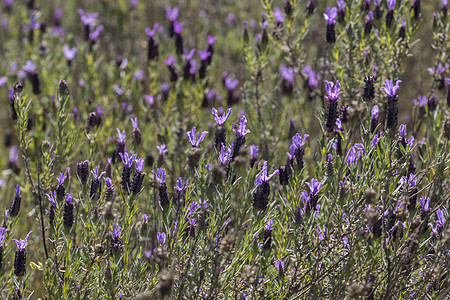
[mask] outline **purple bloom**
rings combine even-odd
[[[126,134],[124,129],[122,132],[117,128],[116,129],[118,133],[118,137],[117,142],[122,143],[124,143],[125,142]]]
[[[208,35],[207,39],[208,45],[212,46],[216,41],[217,39],[218,38],[210,35]]]
[[[401,137],[404,138],[405,138],[406,134],[406,126],[405,124],[401,124],[399,127],[399,132]]]
[[[209,133],[207,131],[203,131],[201,134],[200,132],[196,133],[196,128],[197,127],[193,126],[192,130],[187,132],[187,134],[186,134],[190,143],[191,143],[193,147],[198,147],[200,143],[204,140],[205,136]]]
[[[154,172],[156,171],[152,170],[152,173],[156,175],[155,176],[157,180],[160,184],[165,183],[166,176],[166,172],[164,168],[159,168],[156,173]]]
[[[207,50],[209,49],[204,49],[206,50],[198,51],[198,55],[199,57],[202,61],[206,61],[211,55],[211,53]]]
[[[258,156],[258,152],[259,148],[257,145],[252,145],[248,148],[250,148],[250,154],[252,158],[256,158]]]
[[[162,232],[158,232],[157,234],[157,238],[160,243],[160,245],[164,245],[166,241],[166,233]]]
[[[6,234],[9,230],[8,228],[2,227],[0,229],[0,247],[3,247],[3,244],[6,238]]]
[[[107,177],[105,180],[105,182],[107,187],[111,187],[112,186],[112,182],[111,178]]]
[[[188,51],[185,49],[182,51],[184,52],[185,60],[188,61],[192,60],[192,59],[194,55],[196,50],[195,49],[191,49],[190,52],[186,52]]]
[[[150,38],[154,37],[154,36],[157,31],[159,27],[159,24],[157,23],[155,23],[153,29],[147,28],[145,30],[146,35]]]
[[[113,88],[118,96],[122,96],[123,94],[123,89],[117,84],[113,84]]]
[[[332,7],[330,11],[330,8],[327,8],[325,15],[324,13],[323,15],[328,24],[335,24],[336,22],[337,13],[337,9],[336,7]]]
[[[237,80],[232,80],[231,78],[227,77],[225,80],[225,87],[229,90],[234,90],[237,86],[239,83],[239,81]]]
[[[82,23],[86,26],[93,27],[96,19],[99,17],[98,13],[85,13],[83,9],[79,9],[78,12],[80,16]]]
[[[144,158],[137,158],[135,161],[135,169],[137,173],[142,173],[144,166]]]
[[[280,72],[283,79],[290,83],[294,83],[295,77],[295,70],[294,68],[286,67],[283,63],[280,67]]]
[[[51,190],[49,194],[46,194],[47,197],[50,202],[54,205],[56,205],[56,192],[54,191],[52,192]]]
[[[310,136],[307,134],[304,135],[303,138],[301,137],[299,133],[296,133],[292,139],[292,144],[294,145],[295,149],[299,149],[301,148],[305,145],[306,139],[306,138]]]
[[[135,72],[133,76],[134,79],[136,80],[140,80],[144,78],[144,72],[143,70],[139,70]]]
[[[221,149],[219,155],[219,156],[218,160],[223,164],[221,165],[225,165],[231,160],[232,156],[232,147],[230,146],[226,147],[222,142]]]
[[[257,178],[254,183],[254,184],[257,188],[261,183],[266,182],[267,182],[275,175],[279,173],[279,169],[277,169],[270,175],[268,175],[267,170],[267,161],[265,161],[262,166],[260,175]]]
[[[126,151],[123,155],[123,153],[119,153],[119,155],[121,158],[124,165],[125,166],[130,169],[136,157],[136,154],[129,155]]]
[[[445,222],[445,217],[443,211],[441,209],[437,209],[436,212],[436,213],[438,220],[436,221],[436,225],[439,227],[443,227],[443,226]]]
[[[74,198],[70,195],[72,194],[66,194],[65,199],[67,204],[71,204],[71,203],[73,199]]]
[[[27,60],[22,68],[22,70],[28,73],[34,72],[36,70],[36,66],[33,61],[29,60]]]
[[[183,23],[180,23],[176,21],[173,22],[174,33],[179,34],[181,34],[183,30]]]
[[[379,115],[379,109],[378,105],[376,105],[372,108],[371,113],[372,120],[373,119],[377,119]]]
[[[63,51],[65,57],[68,61],[72,61],[75,57],[77,53],[78,50],[77,47],[70,48],[68,45],[65,45]]]
[[[353,147],[348,150],[347,155],[347,163],[351,165],[352,164],[356,163],[358,159],[362,156],[362,153],[364,153],[364,148],[362,144],[358,143],[355,143]]]
[[[99,175],[98,168],[97,166],[94,171],[93,169],[91,172],[91,173],[96,180],[100,180],[103,175],[107,173],[103,172],[102,171]]]
[[[338,9],[341,10],[345,10],[346,4],[344,0],[338,0],[337,3]]]
[[[307,76],[308,80],[308,85],[312,88],[314,88],[318,86],[319,75],[315,73],[309,65],[306,65],[303,70],[303,73]]]
[[[146,100],[146,101],[150,107],[153,106],[154,102],[154,98],[153,95],[147,94],[145,95],[143,95],[144,100]]]
[[[275,19],[276,24],[279,25],[283,23],[285,19],[285,15],[281,10],[280,8],[276,7],[273,13],[273,15]]]
[[[322,183],[313,178],[312,178],[310,182],[306,182],[306,185],[309,187],[310,191],[310,197],[315,196],[317,196],[319,192],[322,185]]]
[[[247,119],[246,119],[245,115],[243,115],[240,120],[238,129],[237,127],[236,129],[232,123],[232,129],[238,136],[242,137],[249,133],[250,133],[250,129],[249,131],[246,127],[247,123]]]
[[[445,64],[444,66],[441,62],[439,62],[437,67],[435,68],[429,68],[427,69],[430,73],[435,74],[441,74],[445,72],[449,67],[449,64]]]
[[[58,183],[61,185],[62,185],[67,177],[68,176],[64,176],[64,174],[60,172],[60,175],[58,179]]]
[[[181,192],[185,190],[187,186],[187,182],[183,182],[181,177],[180,176],[177,180],[176,185],[174,188],[179,192]]]
[[[284,268],[284,262],[280,260],[276,260],[274,263],[275,267],[278,271],[282,272]]]
[[[175,22],[178,17],[179,12],[179,8],[177,7],[171,8],[170,6],[166,6],[166,18],[170,21]]]
[[[273,229],[272,227],[273,223],[273,219],[269,219],[268,223],[265,225],[264,229],[267,231],[272,231]]]
[[[19,154],[17,146],[12,146],[9,151],[9,160],[11,163],[15,163],[17,162],[19,158]]]
[[[392,11],[394,8],[396,4],[396,0],[387,0],[388,9]]]
[[[212,108],[212,113],[216,122],[219,126],[222,126],[228,118],[230,116],[232,108],[228,108],[226,114],[225,113],[220,117],[216,108]]]
[[[423,211],[425,211],[425,212],[429,210],[429,206],[430,198],[428,197],[423,197],[419,199],[420,203],[421,206]]]
[[[89,39],[94,42],[96,41],[102,31],[103,31],[104,27],[103,25],[100,25],[96,27],[94,31],[92,31],[89,35]]]
[[[113,234],[115,238],[119,238],[119,237],[121,233],[122,228],[117,224],[115,223],[113,223]]]
[[[393,83],[392,79],[390,80],[385,80],[385,87],[380,88],[380,90],[384,91],[390,97],[394,98],[399,88],[399,83],[403,82],[401,80],[397,80],[395,86]]]
[[[376,147],[374,146],[378,143],[379,139],[378,134],[375,134],[371,143],[371,148]]]
[[[402,176],[398,183],[398,185],[404,184],[406,183],[411,186],[414,187],[416,186],[416,177],[412,172],[411,174],[410,172],[408,180],[406,176]]]
[[[327,81],[326,82],[326,88],[327,96],[324,97],[330,101],[330,102],[333,101],[340,99],[339,95],[341,87],[341,86],[338,79],[336,82],[336,86],[333,82]]]
[[[19,250],[24,250],[26,246],[29,236],[32,232],[31,230],[27,235],[25,239],[24,240],[20,239],[21,240],[13,239],[13,240],[16,244]]]
[[[169,55],[168,59],[167,60],[163,60],[164,63],[169,67],[173,65],[175,62],[176,64],[176,61],[173,56],[174,55]]]
[[[137,129],[139,127],[137,118],[131,118],[132,125],[133,129]]]
[[[164,144],[160,145],[155,147],[158,149],[159,153],[159,155],[164,155],[169,151],[166,149],[166,145]]]

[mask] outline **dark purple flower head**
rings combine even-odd
[[[221,148],[218,159],[222,164],[222,165],[226,165],[231,159],[232,155],[232,147],[230,146],[226,147],[222,142]]]
[[[340,11],[345,10],[346,4],[344,0],[338,0],[337,3],[338,8]]]
[[[423,197],[419,199],[422,210],[426,212],[427,211],[429,210],[429,206],[430,198],[428,197]]]
[[[385,80],[385,87],[380,88],[380,90],[384,91],[388,96],[394,98],[399,88],[399,83],[403,82],[401,80],[397,80],[395,86],[392,79],[390,80]]]
[[[267,161],[265,161],[262,166],[261,168],[261,172],[257,178],[254,183],[254,184],[257,188],[261,183],[269,181],[273,176],[279,173],[279,169],[276,169],[272,174],[268,175],[267,170]]]
[[[68,45],[65,45],[63,49],[63,53],[65,57],[68,61],[72,61],[75,57],[77,53],[78,50],[77,47],[70,48]]]
[[[15,185],[15,191],[16,197],[20,198],[20,183],[19,185]]]
[[[209,49],[205,49],[201,51],[198,51],[198,55],[199,57],[202,61],[206,61],[211,55],[211,53],[207,50]]]
[[[85,13],[83,9],[79,9],[78,12],[80,16],[82,23],[86,26],[88,26],[93,27],[96,19],[98,18],[99,14],[97,13]]]
[[[282,76],[284,80],[288,81],[290,83],[294,83],[295,77],[295,70],[294,68],[286,67],[283,63],[280,67],[280,71],[281,75]]]
[[[399,127],[399,132],[401,137],[404,138],[406,137],[406,129],[407,129],[405,124],[401,124]]]
[[[193,57],[195,53],[196,49],[192,49],[188,52],[185,48],[183,51],[185,58],[186,61],[190,61]]]
[[[176,185],[174,188],[179,192],[181,192],[185,190],[187,186],[187,182],[183,182],[181,177],[180,176],[177,180]]]
[[[187,132],[187,134],[186,134],[190,143],[191,143],[193,147],[198,147],[199,145],[204,139],[208,133],[207,131],[203,131],[201,134],[200,132],[196,133],[196,128],[197,127],[193,126],[192,130]]]
[[[246,127],[247,123],[247,120],[244,114],[240,119],[239,126],[240,127],[236,128],[233,123],[232,125],[232,129],[237,135],[242,137],[249,133],[250,133],[250,129],[249,131]]]
[[[169,55],[168,59],[167,60],[163,60],[164,63],[169,67],[171,67],[175,62],[176,64],[176,61],[173,56],[174,55]]]
[[[152,170],[152,173],[156,175],[155,176],[157,180],[160,184],[165,183],[166,176],[166,172],[164,168],[159,168],[156,173],[154,172],[156,171]]]
[[[6,238],[6,234],[9,230],[8,228],[2,227],[0,229],[0,247],[3,247],[3,244]]]
[[[366,16],[366,22],[368,22],[372,21],[373,17],[373,13],[374,12],[370,11],[369,12]]]
[[[396,0],[387,0],[388,9],[391,11],[393,10],[396,4]]]
[[[157,234],[157,238],[160,244],[160,245],[164,245],[166,241],[166,233],[162,232],[158,232]]]
[[[225,80],[225,87],[229,90],[234,90],[237,86],[239,83],[239,81],[237,80],[232,80],[231,78],[227,77]]]
[[[445,217],[443,211],[441,209],[437,209],[436,212],[436,213],[438,220],[436,221],[436,225],[439,227],[443,227],[443,226],[445,222]]]
[[[281,24],[283,23],[285,19],[285,15],[280,8],[276,7],[273,13],[273,15],[275,19],[275,23],[277,24]]]
[[[142,173],[144,166],[144,158],[137,158],[135,161],[135,169],[137,173]]]
[[[26,246],[27,242],[29,238],[29,236],[32,232],[31,230],[27,235],[25,239],[24,240],[20,239],[21,240],[13,239],[13,240],[16,244],[19,250],[24,250]]]
[[[295,149],[298,149],[303,147],[305,143],[307,137],[309,137],[309,135],[307,134],[304,135],[303,138],[301,137],[299,133],[296,133],[292,139],[292,144],[294,145]]]
[[[416,177],[412,172],[411,174],[410,172],[408,180],[406,176],[402,176],[398,183],[398,185],[405,184],[407,184],[406,183],[412,187],[415,187],[416,185]]]
[[[332,7],[331,9],[329,8],[328,7],[325,14],[323,14],[323,15],[328,24],[335,24],[336,22],[337,13],[338,11],[336,7]]]
[[[106,173],[104,172],[99,173],[98,168],[97,166],[94,170],[91,170],[91,173],[93,177],[97,180],[98,180],[102,179],[100,178]]]
[[[213,46],[217,39],[217,37],[209,35],[208,35],[207,39],[208,45]]]
[[[317,196],[319,192],[322,185],[322,183],[313,178],[312,178],[310,182],[306,182],[306,185],[309,187],[310,191],[310,196]]]
[[[124,153],[119,153],[119,155],[121,158],[124,165],[125,166],[129,168],[131,168],[132,165],[136,157],[136,154],[132,154],[130,155],[126,152]]]
[[[174,32],[177,34],[181,34],[183,30],[183,23],[180,23],[176,21],[175,20],[173,25],[174,29]]]
[[[58,179],[58,182],[60,185],[64,183],[64,182],[67,177],[68,176],[64,176],[64,174],[60,172],[60,175]]]
[[[72,194],[66,194],[65,199],[67,204],[71,204],[71,203],[73,199],[74,198],[70,195]]]
[[[251,158],[256,158],[258,156],[258,152],[259,148],[257,145],[252,145],[248,148],[250,148],[250,152]]]
[[[153,29],[147,28],[145,30],[146,33],[149,38],[155,37],[154,36],[156,33],[159,27],[159,24],[157,23],[155,23]]]
[[[339,96],[341,86],[338,79],[335,85],[333,82],[327,81],[326,82],[326,88],[327,96],[324,97],[330,101],[335,101],[341,98]]]
[[[115,238],[119,238],[119,237],[121,233],[122,228],[117,224],[115,223],[113,223],[113,234]]]
[[[54,191],[52,192],[51,190],[49,194],[46,194],[47,197],[50,202],[54,205],[56,205],[56,192]]]
[[[216,122],[219,126],[222,126],[228,118],[230,116],[232,108],[228,108],[226,113],[225,113],[220,117],[216,108],[212,108],[212,113]]]
[[[171,8],[170,6],[166,6],[166,17],[168,20],[173,22],[177,20],[179,12],[179,8],[177,7]]]
[[[376,105],[372,108],[371,113],[371,118],[373,119],[377,119],[379,115],[379,107],[380,106]]]
[[[169,151],[166,149],[166,145],[164,144],[160,145],[155,147],[157,148],[159,152],[158,154],[160,155],[164,155]]]
[[[93,31],[89,34],[89,38],[90,40],[95,42],[99,36],[102,31],[103,31],[104,27],[103,25],[100,25],[96,27],[94,31]]]
[[[265,225],[264,229],[267,231],[272,231],[273,229],[272,227],[273,223],[273,219],[269,219],[268,223]]]
[[[108,187],[112,187],[113,184],[111,178],[107,177],[105,180],[106,186]]]
[[[121,132],[117,127],[116,129],[118,133],[118,137],[117,142],[122,143],[124,143],[125,142],[126,134],[125,130],[124,130]]]

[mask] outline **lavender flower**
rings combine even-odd
[[[72,228],[73,224],[73,204],[72,202],[73,198],[70,194],[66,194],[65,199],[66,201],[64,205],[63,221],[65,228],[69,230]]]
[[[269,219],[268,223],[265,225],[264,229],[264,233],[262,247],[265,250],[270,250],[271,246],[272,234],[273,229],[272,226],[273,223],[273,219]]]
[[[234,80],[229,77],[226,77],[224,80],[224,84],[227,90],[227,102],[229,106],[231,106],[238,103],[240,96],[238,92],[236,91],[234,91],[238,85],[239,83],[239,81],[238,80]]]
[[[166,149],[166,145],[164,144],[156,146],[156,147],[158,150],[158,156],[157,161],[159,166],[161,166],[163,165],[165,160],[165,156],[168,151],[168,149]]]
[[[50,225],[53,225],[54,223],[55,214],[56,210],[56,193],[53,191],[46,195],[48,199],[51,203],[51,205],[49,213],[49,221]]]
[[[240,137],[243,137],[251,131],[246,128],[247,124],[247,120],[244,114],[240,119],[239,123],[239,127],[236,128],[233,124],[232,126],[232,130]]]
[[[156,179],[159,183],[160,184],[159,188],[160,204],[163,209],[169,205],[169,198],[167,192],[167,187],[165,182],[166,176],[166,174],[165,169],[161,168],[157,170],[157,173],[154,171],[151,172],[155,174]]]
[[[137,118],[131,118],[132,125],[133,129],[133,140],[134,144],[138,145],[138,147],[141,143],[142,137],[141,131],[139,127]]]
[[[209,35],[208,35],[207,39],[208,45],[207,51],[211,54],[207,57],[207,65],[210,65],[212,61],[212,57],[214,53],[214,46],[213,48],[215,41],[216,43],[217,37]]]
[[[355,164],[360,157],[362,157],[362,155],[365,151],[364,147],[363,145],[359,143],[355,143],[352,148],[349,149],[347,153],[347,163],[350,165]]]
[[[168,59],[163,61],[167,66],[169,70],[170,74],[170,81],[172,82],[176,82],[178,79],[178,73],[174,67],[173,65],[177,62],[176,61],[173,56],[174,55],[169,55]]]
[[[376,145],[379,141],[378,133],[377,135],[376,133],[373,137],[371,144],[371,148],[375,147]]]
[[[124,194],[128,194],[130,190],[130,183],[131,167],[136,157],[136,154],[129,155],[126,151],[124,154],[120,153],[119,154],[122,160],[123,165],[122,176],[122,191]]]
[[[93,169],[91,172],[93,178],[91,181],[90,196],[91,199],[101,188],[100,181],[101,177],[106,173],[104,172],[99,173],[98,168],[97,166],[94,171]]]
[[[256,162],[258,154],[259,147],[256,145],[252,145],[248,148],[250,148],[250,168],[254,168],[253,167]]]
[[[394,15],[394,14],[393,10],[396,4],[396,0],[387,0],[388,10],[388,12],[386,16],[386,27],[390,28],[389,27],[391,26]]]
[[[83,185],[88,182],[89,170],[88,166],[89,162],[90,161],[86,160],[79,163],[77,163],[77,174],[80,180]]]
[[[338,11],[336,7],[332,7],[331,10],[328,7],[325,14],[323,14],[324,17],[327,22],[326,39],[328,43],[335,43],[336,41],[335,26],[336,20],[335,20],[338,15]]]
[[[268,202],[268,198],[270,194],[270,186],[268,182],[273,176],[279,173],[278,169],[273,172],[272,174],[268,175],[267,170],[267,162],[266,160],[261,168],[261,171],[255,182],[256,189],[253,195],[253,206],[258,209],[263,210],[267,209]]]
[[[338,13],[337,18],[339,23],[341,23],[345,20],[346,12],[345,13],[346,4],[344,0],[338,0],[337,3],[338,9]]]
[[[306,185],[309,187],[310,191],[309,197],[312,208],[317,206],[318,196],[322,183],[313,178],[312,178],[310,182],[306,182]]]
[[[122,154],[124,153],[125,145],[126,133],[124,129],[122,132],[117,128],[116,128],[118,135],[118,137],[116,145],[116,150],[113,155],[113,162],[114,164],[116,159],[122,152]]]
[[[192,147],[198,147],[199,145],[204,139],[208,133],[207,131],[203,131],[202,133],[198,132],[196,132],[196,128],[197,127],[193,126],[192,130],[187,132],[187,134],[186,134],[190,143],[191,143]]]
[[[26,254],[25,247],[26,247],[29,236],[32,232],[33,231],[30,231],[24,240],[20,240],[14,239],[13,240],[16,244],[18,248],[18,252],[17,250],[15,254],[14,267],[14,273],[17,277],[21,277],[25,275],[26,271]]]
[[[10,216],[14,217],[17,216],[20,210],[21,200],[20,187],[20,183],[19,185],[15,185],[15,195],[9,211],[10,215]]]
[[[370,130],[372,134],[374,133],[378,125],[379,109],[378,105],[376,105],[372,108],[371,113],[371,128]]]
[[[111,178],[107,177],[105,180],[106,186],[105,197],[106,201],[110,201],[112,197],[114,194],[114,186],[112,181]]]
[[[157,238],[161,246],[165,244],[166,240],[166,233],[162,232],[158,232],[157,234]]]
[[[283,24],[286,16],[283,13],[280,8],[276,7],[274,10],[273,15],[275,20],[275,24],[279,27]]]
[[[183,39],[181,35],[181,34],[183,30],[183,23],[180,23],[176,21],[173,21],[173,30],[175,37],[175,45],[176,51],[178,55],[181,55],[183,51]]]
[[[325,96],[329,103],[328,107],[326,120],[326,124],[325,124],[329,132],[331,132],[335,129],[337,116],[338,99],[340,99],[339,95],[341,87],[341,86],[338,79],[335,84],[332,82],[326,81],[326,88],[327,96]]]
[[[3,248],[4,242],[6,238],[6,234],[9,230],[9,229],[4,227],[0,227],[0,268],[2,267],[3,263]]]
[[[65,45],[63,49],[63,51],[64,55],[67,60],[67,63],[69,67],[71,66],[72,62],[76,55],[78,50],[77,47],[70,48],[68,45]]]
[[[224,167],[231,159],[232,155],[232,147],[230,146],[226,147],[222,142],[221,147],[221,148],[218,159]]]
[[[366,16],[366,21],[364,25],[364,35],[367,36],[370,34],[372,27],[373,12],[372,14],[371,10]]]
[[[385,80],[385,87],[380,88],[380,90],[384,91],[387,95],[388,96],[386,113],[386,127],[389,128],[393,128],[396,126],[398,119],[398,99],[396,94],[398,90],[399,86],[399,83],[403,82],[401,80],[397,80],[395,85],[394,85],[392,80]]]
[[[304,165],[303,158],[305,151],[303,147],[305,145],[306,139],[310,135],[306,134],[302,138],[299,133],[296,133],[292,139],[293,153],[294,156],[296,160],[298,169],[299,171],[303,169]]]
[[[155,22],[153,29],[147,28],[145,30],[146,34],[148,38],[147,43],[147,57],[148,61],[152,61],[157,60],[158,56],[159,56],[158,43],[155,41],[154,36],[159,28],[159,24]]]
[[[140,192],[142,185],[144,177],[147,173],[143,173],[144,163],[144,158],[137,158],[135,161],[135,170],[132,183],[131,184],[131,192],[135,195]]]
[[[294,81],[295,81],[295,71],[297,71],[293,68],[286,67],[283,63],[280,67],[280,72],[283,79],[282,84],[282,89],[284,94],[288,95],[292,94]]]
[[[111,240],[110,251],[111,255],[113,255],[119,253],[121,249],[122,243],[120,236],[122,229],[118,224],[114,223],[113,224],[113,239]]]

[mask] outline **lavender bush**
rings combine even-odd
[[[447,299],[450,295],[450,65],[448,1],[392,0],[359,0],[317,1],[313,0],[207,1],[20,1],[4,0],[0,5],[0,91],[3,95],[0,113],[4,154],[0,184],[4,210],[0,232],[0,299]]]

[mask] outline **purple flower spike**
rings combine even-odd
[[[50,202],[54,205],[56,205],[56,194],[54,190],[52,193],[52,191],[48,194],[46,194],[47,197]]]
[[[207,131],[203,131],[201,134],[200,132],[196,133],[196,128],[197,127],[193,126],[192,130],[187,132],[187,134],[186,134],[190,143],[191,143],[193,147],[198,147],[199,145],[204,139],[208,133]]]
[[[107,177],[105,180],[105,182],[107,187],[111,187],[112,186],[112,182],[111,178]]]
[[[73,202],[73,196],[72,198],[71,194],[66,194],[65,199],[67,204],[71,204],[72,200]]]
[[[278,271],[282,272],[284,268],[284,262],[280,260],[276,260],[274,263],[275,267]]]
[[[61,185],[62,185],[67,177],[68,176],[64,176],[64,174],[60,172],[60,175],[58,179],[58,183]]]
[[[135,161],[135,169],[137,173],[142,173],[144,166],[144,158],[137,158]]]
[[[95,42],[99,36],[102,31],[103,31],[104,27],[103,25],[98,25],[100,26],[97,26],[95,30],[89,34],[89,38],[90,40]]]
[[[75,57],[77,53],[78,50],[77,47],[70,48],[68,45],[65,45],[63,49],[63,53],[65,57],[68,61],[72,61]]]
[[[179,8],[177,7],[171,8],[170,6],[166,6],[166,18],[170,21],[175,22],[178,17],[179,12]]]
[[[250,129],[249,131],[246,127],[247,123],[247,120],[245,116],[246,115],[242,116],[240,120],[239,127],[237,128],[234,127],[234,125],[232,125],[232,129],[238,136],[242,137],[249,133],[250,133]]]
[[[20,197],[20,183],[19,185],[15,185],[15,193],[17,197]]]
[[[283,79],[290,83],[294,83],[295,77],[295,70],[294,68],[286,67],[283,63],[280,67],[280,72]]]
[[[124,165],[130,169],[135,159],[136,155],[136,154],[129,155],[126,151],[123,155],[123,153],[119,153],[120,156]]]
[[[158,149],[159,153],[159,155],[164,155],[169,151],[166,149],[166,145],[164,144],[160,145],[155,147]]]
[[[167,60],[163,60],[164,63],[169,67],[173,65],[175,62],[176,64],[176,61],[173,56],[174,55],[169,55],[168,59]]]
[[[313,178],[312,178],[310,182],[306,182],[306,185],[309,187],[310,191],[310,197],[311,195],[315,196],[318,195],[319,192],[322,185],[322,183]]]
[[[205,50],[198,51],[198,55],[199,57],[202,61],[206,61],[211,55],[211,53],[207,50],[209,49],[203,49]]]
[[[267,231],[272,231],[273,229],[272,227],[273,223],[273,219],[269,219],[268,223],[265,225],[264,229]]]
[[[410,173],[409,177],[407,180],[406,176],[402,176],[398,183],[398,185],[404,184],[406,183],[413,187],[417,186],[416,185],[416,176],[412,173]]]
[[[219,161],[223,164],[221,165],[225,165],[231,160],[232,156],[232,147],[230,146],[227,147],[222,143],[221,149],[219,155]]]
[[[399,83],[403,82],[401,80],[397,80],[395,86],[393,83],[392,79],[390,80],[385,80],[385,87],[380,88],[380,90],[384,91],[390,97],[394,98],[399,88]]]
[[[337,5],[339,9],[340,10],[345,10],[346,4],[344,0],[339,0],[337,1]]]
[[[443,226],[445,222],[445,217],[443,211],[441,209],[437,209],[436,214],[438,218],[437,222],[436,220],[436,225],[440,227],[444,227]]]
[[[396,0],[387,0],[388,9],[392,11],[394,8],[396,4]]]
[[[124,143],[125,142],[126,134],[124,129],[122,132],[117,128],[116,129],[118,133],[118,137],[117,142],[122,143]]]
[[[210,35],[208,35],[207,40],[209,46],[210,44],[210,46],[214,45],[214,44],[218,38]]]
[[[181,177],[180,176],[177,180],[176,185],[174,188],[179,192],[181,192],[185,190],[187,186],[187,182],[183,182]]]
[[[330,102],[333,101],[340,99],[339,95],[341,87],[341,86],[338,79],[335,85],[333,82],[327,81],[326,82],[326,88],[327,96],[324,97],[330,101]]]
[[[285,19],[285,15],[281,10],[281,9],[277,7],[274,11],[273,14],[275,21],[276,24],[279,25],[283,23]]]
[[[228,108],[226,113],[225,113],[220,117],[216,108],[212,108],[212,113],[216,122],[219,126],[222,126],[228,118],[230,116],[232,108]]]
[[[119,238],[119,237],[121,233],[122,228],[117,224],[115,223],[113,223],[113,233],[115,238]]]
[[[166,176],[166,172],[164,168],[159,168],[156,173],[155,172],[153,169],[152,173],[155,174],[156,178],[157,180],[160,184],[165,183]]]
[[[372,108],[371,115],[372,119],[374,119],[378,118],[379,114],[379,107],[380,106],[376,105]]]
[[[176,21],[174,21],[173,28],[174,28],[174,32],[177,34],[181,34],[183,30],[183,23],[180,23]]]
[[[406,137],[406,126],[405,124],[401,124],[399,127],[399,132],[401,137],[404,138]]]
[[[329,8],[328,7],[325,14],[323,14],[323,15],[328,24],[335,24],[336,22],[337,13],[338,11],[336,7],[332,7],[331,9]]]
[[[16,244],[19,250],[24,250],[26,246],[27,242],[29,238],[29,236],[32,232],[31,230],[23,241],[21,238],[21,240],[13,239],[13,240]]]
[[[252,158],[256,158],[258,156],[258,152],[259,148],[257,145],[251,145],[250,148],[250,154]]]
[[[378,134],[375,134],[371,143],[371,148],[375,147],[379,140]]]
[[[295,149],[299,149],[303,147],[305,144],[306,138],[310,136],[307,134],[304,135],[303,138],[301,137],[299,133],[295,133],[297,134],[292,138],[292,142],[295,148]]]
[[[146,27],[145,31],[148,37],[154,37],[154,36],[157,31],[159,27],[159,24],[157,23],[155,23],[153,29],[147,28]]]
[[[225,85],[228,90],[234,90],[237,86],[239,83],[239,81],[237,80],[232,80],[231,78],[227,77],[225,80]]]
[[[90,27],[94,26],[95,20],[98,18],[99,14],[97,13],[85,13],[83,9],[79,9],[78,12],[80,16],[82,23],[86,26],[90,26]]]
[[[3,244],[6,238],[6,234],[9,230],[8,228],[2,227],[0,229],[0,248],[3,247]]]
[[[157,234],[157,238],[160,243],[160,245],[164,245],[166,241],[166,233],[162,232],[158,232]]]
[[[196,50],[195,49],[191,49],[188,53],[186,49],[184,49],[183,52],[184,52],[185,60],[188,61],[192,60],[192,59],[194,55]]]
[[[268,175],[267,170],[267,161],[265,161],[262,166],[260,175],[258,177],[255,181],[255,186],[258,187],[261,183],[266,182],[267,182],[275,175],[279,173],[279,169],[275,170],[271,175]]]
[[[421,206],[423,211],[425,211],[425,212],[429,210],[429,206],[430,198],[428,197],[423,197],[419,199],[420,203]]]
[[[98,167],[95,168],[95,169],[91,171],[91,173],[96,180],[100,180],[103,175],[107,173],[103,172],[102,171],[99,175]]]

